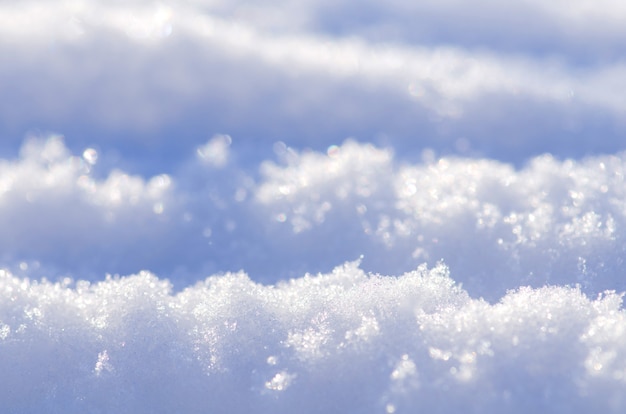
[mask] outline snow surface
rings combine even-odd
[[[314,412],[401,412],[405,411],[464,412],[622,412],[626,387],[626,340],[621,296],[611,292],[589,300],[579,289],[566,287],[522,288],[508,293],[495,305],[471,297],[452,280],[443,264],[429,270],[424,266],[398,277],[366,275],[354,261],[323,275],[305,277],[269,286],[254,283],[244,272],[212,277],[173,295],[170,283],[146,272],[124,278],[112,278],[96,283],[65,281],[55,284],[18,278],[5,271],[0,273],[1,313],[3,322],[0,326],[3,406],[10,412]]]
[[[619,2],[513,0],[502,6],[492,1],[287,1],[259,2],[192,0],[175,2],[30,1],[0,3],[0,266],[0,397],[3,412],[18,413],[302,413],[503,412],[623,413],[626,409],[626,325],[622,299],[626,286],[626,189],[625,10]]]

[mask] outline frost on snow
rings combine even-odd
[[[444,264],[429,269],[424,266],[398,277],[367,274],[355,263],[347,263],[328,274],[310,275],[272,285],[256,284],[243,273],[213,276],[174,295],[170,284],[147,272],[95,283],[66,281],[55,283],[18,278],[6,271],[0,272],[0,367],[2,371],[0,397],[7,412],[49,412],[50,407],[63,407],[63,412],[320,412],[459,412],[528,412],[532,410],[559,412],[622,412],[626,407],[626,326],[621,296],[610,291],[590,299],[577,288],[562,287],[522,288],[509,292],[496,304],[472,298],[450,278]]]

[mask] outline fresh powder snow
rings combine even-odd
[[[626,323],[622,297],[626,289],[626,112],[624,67],[626,14],[617,2],[513,0],[502,6],[486,0],[356,2],[348,0],[251,2],[212,0],[102,2],[98,0],[0,2],[0,282],[0,400],[6,413],[575,413],[622,413],[626,411]]]

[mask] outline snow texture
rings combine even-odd
[[[442,153],[496,158],[519,165],[544,151],[577,158],[590,154],[613,153],[625,148],[624,54],[626,14],[614,0],[559,2],[513,0],[504,7],[487,0],[467,4],[459,1],[419,1],[359,2],[264,2],[256,6],[239,1],[190,1],[156,4],[150,1],[112,2],[59,0],[46,2],[28,1],[0,6],[0,52],[7,58],[0,69],[4,98],[0,103],[0,151],[14,155],[25,131],[63,133],[74,151],[97,144],[111,159],[132,157],[133,167],[143,174],[154,174],[156,165],[166,165],[166,172],[184,162],[186,148],[202,145],[212,134],[228,134],[247,146],[242,156],[255,158],[277,141],[320,151],[351,136],[381,146],[391,145],[407,157],[431,146]]]
[[[492,1],[260,1],[185,0],[177,1],[30,0],[0,3],[0,320],[0,402],[7,413],[453,413],[626,412],[626,348],[623,295],[626,290],[626,192],[625,7],[615,0],[512,0],[502,6]]]
[[[184,169],[174,174],[161,174],[145,179],[117,169],[97,176],[97,152],[90,147],[80,155],[72,154],[57,135],[47,139],[27,141],[18,159],[0,161],[0,222],[6,236],[0,241],[4,264],[19,275],[55,278],[69,276],[98,281],[105,274],[129,274],[144,269],[157,269],[180,289],[215,272],[246,270],[258,281],[270,283],[308,273],[327,272],[345,260],[361,257],[364,270],[399,275],[427,262],[431,267],[443,260],[454,273],[454,279],[474,296],[496,302],[506,291],[524,285],[580,285],[584,292],[595,295],[608,289],[625,290],[623,254],[626,250],[625,163],[623,154],[559,161],[548,155],[535,158],[520,170],[493,160],[446,157],[435,159],[429,151],[415,165],[396,161],[393,151],[351,141],[329,147],[326,152],[298,152],[282,144],[276,144],[277,160],[262,161],[255,177],[230,160],[232,137],[216,136],[190,154]]]
[[[531,410],[558,412],[623,411],[626,376],[623,297],[615,289],[623,292],[624,162],[618,155],[560,162],[547,155],[535,159],[521,171],[495,161],[426,157],[414,166],[396,162],[391,151],[349,141],[324,153],[300,153],[278,144],[279,161],[261,164],[258,184],[229,163],[230,137],[218,136],[199,147],[180,176],[159,175],[147,180],[114,170],[102,178],[92,176],[99,155],[92,148],[73,156],[59,137],[26,142],[18,159],[0,164],[4,260],[15,268],[0,273],[0,330],[2,399],[9,412],[398,412],[421,409],[440,412],[527,412]],[[145,263],[167,269],[169,262],[195,264],[197,269],[225,266],[240,257],[249,269],[275,269],[272,279],[261,285],[242,271],[208,277],[175,269],[163,280],[145,270],[129,277],[109,276],[104,281],[92,274],[92,282],[64,277],[53,268],[81,274],[81,267],[115,270],[118,262]],[[366,256],[361,261],[347,263],[328,273],[287,279],[300,266],[315,268],[360,252]],[[190,183],[225,171],[232,180],[188,194]],[[383,276],[361,270],[365,266],[399,276]],[[43,261],[17,261],[26,253]],[[55,282],[29,276],[52,275]],[[217,218],[233,217],[219,228]],[[204,238],[205,249],[192,246]],[[453,278],[441,258],[454,269]]]
[[[591,300],[578,289],[565,287],[522,288],[508,293],[495,305],[471,297],[451,280],[443,264],[429,270],[425,266],[398,277],[367,275],[353,261],[335,269],[332,273],[300,278],[268,287],[252,282],[244,272],[213,277],[174,295],[170,284],[145,271],[125,278],[111,278],[94,284],[66,281],[55,284],[18,278],[7,272],[0,273],[2,401],[8,412],[239,412],[398,412],[424,410],[431,412],[592,412],[622,412],[625,406],[626,354],[625,321],[621,295],[610,292]]]

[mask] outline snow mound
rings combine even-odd
[[[0,223],[4,236],[0,241],[0,264],[18,276],[45,277],[55,281],[66,276],[95,281],[107,274],[131,274],[145,268],[168,277],[178,291],[215,272],[246,270],[253,280],[270,284],[307,273],[329,272],[337,264],[363,256],[362,269],[383,274],[401,274],[425,263],[432,267],[442,259],[473,298],[481,296],[492,303],[519,286],[579,285],[583,293],[593,296],[605,290],[625,291],[623,253],[626,249],[625,154],[561,161],[549,155],[537,157],[522,169],[494,160],[436,156],[427,150],[421,159],[410,163],[399,161],[390,149],[350,140],[322,151],[297,151],[280,142],[274,146],[279,160],[250,165],[238,158],[236,139],[218,134],[189,154],[189,161],[179,170],[146,178],[123,171],[102,169],[97,150],[89,147],[75,156],[58,136],[26,142],[17,160],[0,160]]]
[[[421,162],[410,164],[396,162],[391,151],[348,141],[342,145],[329,148],[328,154],[291,152],[282,165],[267,163],[262,167],[263,181],[257,189],[257,201],[268,209],[267,214],[286,229],[277,239],[285,242],[280,248],[297,252],[294,240],[307,247],[306,255],[316,254],[321,258],[342,256],[347,258],[365,255],[363,263],[367,268],[383,273],[400,273],[427,261],[432,265],[443,258],[456,276],[472,294],[498,299],[509,289],[528,284],[538,288],[546,284],[579,285],[588,292],[597,293],[607,289],[624,290],[622,253],[626,247],[623,230],[626,225],[624,202],[626,196],[624,154],[560,161],[549,155],[538,156],[522,169],[516,170],[511,165],[492,160],[449,157],[437,158],[426,150]],[[323,243],[312,243],[316,239],[324,239]],[[307,249],[315,245],[318,251]]]
[[[44,139],[40,137],[29,139],[22,146],[19,158],[14,160],[0,159],[0,226],[4,230],[0,244],[0,260],[5,267],[17,263],[33,272],[45,264],[50,267],[40,272],[47,274],[78,271],[90,276],[97,271],[100,278],[105,274],[97,267],[103,255],[116,268],[120,263],[119,248],[132,249],[135,260],[143,260],[154,254],[156,239],[161,247],[166,240],[165,235],[166,213],[176,202],[171,198],[173,182],[169,175],[161,174],[148,179],[113,169],[103,179],[93,172],[97,169],[98,153],[94,148],[86,148],[81,155],[72,154],[61,136],[51,135]]]
[[[18,278],[3,270],[0,274],[0,397],[7,412],[56,412],[61,406],[65,413],[105,412],[134,413],[163,412],[272,412],[353,412],[376,413],[413,412],[528,412],[532,410],[556,412],[624,412],[626,384],[626,325],[621,296],[610,291],[591,300],[578,289],[565,287],[523,288],[509,292],[494,305],[471,297],[450,278],[443,263],[429,270],[424,266],[396,278],[364,273],[354,261],[323,275],[310,275],[273,285],[256,284],[244,272],[213,276],[174,295],[170,284],[147,272],[93,283],[67,280],[57,283]]]

